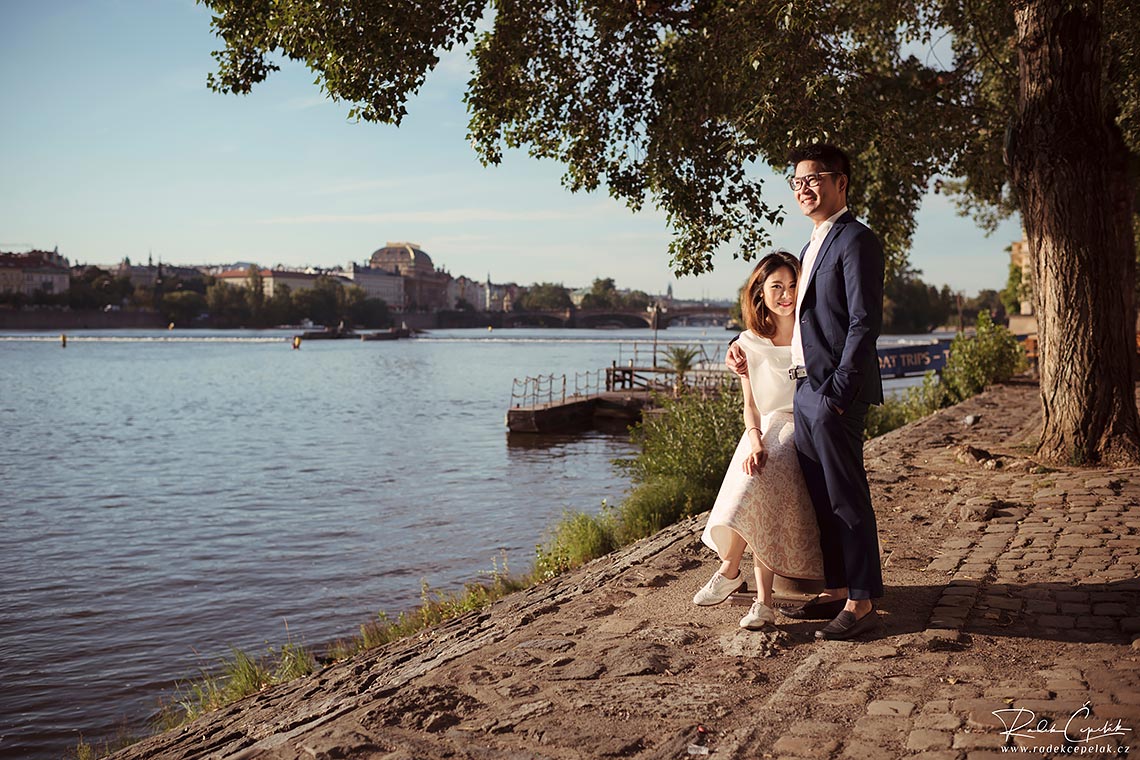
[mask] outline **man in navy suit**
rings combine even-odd
[[[849,639],[877,629],[882,624],[871,600],[882,597],[883,589],[876,524],[863,459],[864,422],[869,405],[883,402],[876,347],[882,320],[884,261],[881,244],[873,232],[847,210],[847,193],[851,176],[850,159],[834,145],[816,144],[795,150],[789,159],[795,170],[789,182],[801,211],[814,222],[813,236],[801,254],[802,268],[797,286],[797,316],[792,345],[792,374],[797,384],[794,400],[795,436],[799,459],[819,523],[826,589],[808,604],[785,611],[785,615],[799,619],[833,619],[815,635],[824,639]],[[727,362],[734,367],[732,351]]]

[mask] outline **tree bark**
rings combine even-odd
[[[1034,262],[1044,428],[1037,456],[1053,463],[1123,465],[1140,463],[1140,428],[1135,399],[1133,360],[1136,351],[1134,294],[1135,258],[1131,211],[1133,194],[1128,169],[1129,155],[1114,118],[1114,108],[1104,86],[1102,1],[1022,0],[1015,5],[1019,62],[1018,114],[1010,129],[1007,156]]]

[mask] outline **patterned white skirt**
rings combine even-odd
[[[823,580],[822,561],[817,520],[803,477],[794,443],[794,418],[790,412],[773,412],[763,420],[763,442],[768,453],[767,463],[760,475],[750,476],[743,471],[743,462],[752,450],[746,434],[743,436],[729,466],[702,536],[702,541],[723,559],[733,531],[744,537],[756,560],[783,577]]]

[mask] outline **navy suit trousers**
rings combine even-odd
[[[849,599],[874,599],[884,595],[875,515],[873,510],[863,457],[863,433],[868,404],[858,400],[841,415],[836,411],[831,401],[814,390],[807,379],[799,379],[794,398],[795,437],[799,461],[818,519],[826,588],[847,587]]]

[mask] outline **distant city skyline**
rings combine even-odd
[[[668,267],[669,232],[664,216],[651,208],[635,214],[603,193],[573,195],[561,187],[562,166],[529,158],[523,151],[506,151],[501,167],[482,168],[467,141],[463,95],[470,65],[461,50],[448,53],[410,104],[402,127],[347,122],[348,104],[326,100],[305,68],[288,63],[246,98],[208,92],[204,78],[215,66],[209,52],[222,46],[209,30],[210,10],[189,0],[64,0],[41,4],[0,1],[0,79],[8,118],[0,122],[0,250],[15,244],[59,252],[74,262],[161,261],[176,265],[256,261],[266,266],[330,268],[364,260],[388,241],[414,241],[451,274],[526,285],[548,281],[581,288],[597,277],[612,277],[618,287],[661,294],[672,282],[677,298],[732,298],[752,265],[722,254],[712,274],[674,279]],[[1007,221],[988,239],[942,195],[928,195],[920,212],[910,260],[926,282],[970,293],[1004,286],[1010,262],[1004,248],[1021,236],[1018,220]],[[772,231],[773,246],[798,251],[810,232],[778,173],[773,172],[764,189],[789,212],[784,225]]]

